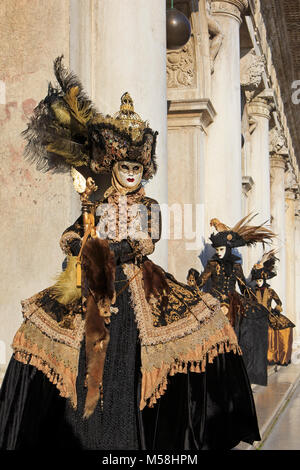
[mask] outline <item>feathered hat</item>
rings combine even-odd
[[[275,256],[277,252],[274,248],[266,253],[264,253],[261,259],[257,263],[253,265],[251,272],[251,280],[264,279],[264,280],[274,278],[277,274],[275,266],[276,262],[280,260]]]
[[[91,100],[87,97],[79,80],[74,74],[63,67],[61,55],[54,62],[54,72],[59,85],[55,88],[49,83],[48,94],[36,107],[26,129],[22,134],[26,138],[25,157],[36,164],[38,170],[45,171],[52,170],[58,172],[66,171],[72,167],[78,168],[88,165],[94,173],[110,172],[116,161],[126,160],[139,162],[144,165],[143,179],[148,180],[155,174],[157,169],[155,153],[157,135],[139,115],[135,113],[132,99],[127,92],[122,95],[120,111],[111,116],[105,116],[97,112]]]
[[[247,245],[249,246],[254,245],[260,241],[263,245],[276,236],[272,231],[263,224],[255,226],[249,225],[249,222],[258,214],[252,215],[251,214],[244,217],[231,228],[221,222],[215,218],[210,220],[210,225],[214,227],[218,232],[209,236],[213,247],[225,246],[229,248],[234,248]]]

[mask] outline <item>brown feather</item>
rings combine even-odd
[[[276,235],[272,230],[265,226],[266,221],[259,225],[254,225],[252,226],[248,225],[251,220],[259,214],[249,214],[241,219],[231,230],[236,233],[242,238],[244,239],[247,245],[253,245],[260,241],[263,245],[263,246],[276,236]]]

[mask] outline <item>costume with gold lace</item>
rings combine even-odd
[[[157,202],[147,197],[142,186],[124,192],[114,175],[115,162],[125,160],[143,163],[143,179],[148,180],[156,172],[155,151],[156,134],[133,111],[129,94],[123,94],[120,113],[115,117],[104,117],[96,112],[85,96],[78,80],[63,69],[60,58],[55,61],[55,71],[61,88],[56,90],[50,86],[48,96],[38,106],[25,134],[28,141],[27,154],[43,169],[88,166],[95,172],[109,171],[113,173],[112,184],[101,201],[87,204],[84,198],[85,209],[95,216],[95,230],[86,238],[85,212],[62,235],[60,244],[67,257],[67,278],[22,302],[24,321],[12,341],[14,354],[6,374],[1,392],[1,448],[27,449],[46,444],[54,448],[85,449],[230,449],[243,440],[250,442],[260,439],[252,394],[234,331],[221,309],[217,299],[180,282],[149,259],[160,237],[160,219]],[[81,286],[65,291],[62,286],[71,287],[81,255]],[[122,236],[124,225],[135,223],[142,228],[135,230],[135,237]],[[102,284],[98,291],[92,284],[94,272],[90,273],[92,263]],[[137,205],[146,210],[147,224],[143,227],[141,212],[128,211]],[[107,233],[105,241],[95,235],[103,230]],[[152,232],[152,219],[155,215],[157,227]],[[113,219],[117,222],[115,231],[110,231]],[[97,265],[96,256],[106,261]],[[128,210],[124,217],[120,216],[125,206]],[[95,259],[88,258],[94,252]],[[96,323],[101,320],[98,330]]]
[[[269,365],[288,365],[291,361],[293,337],[293,329],[295,326],[286,316],[282,314],[282,302],[277,294],[266,281],[276,276],[275,264],[278,260],[275,255],[275,250],[271,250],[263,255],[262,259],[253,266],[251,273],[252,280],[262,279],[263,283],[261,287],[256,286],[254,290],[258,302],[268,309],[269,314],[268,317],[269,326],[268,331],[268,350],[267,357]],[[276,305],[274,309],[272,305],[274,301]]]

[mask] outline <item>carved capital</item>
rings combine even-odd
[[[241,85],[245,90],[250,91],[257,89],[261,82],[263,73],[265,69],[265,65],[266,61],[264,56],[260,56],[256,55],[255,49],[251,49],[248,53],[243,56],[240,61],[240,69]]]
[[[286,158],[288,157],[279,154],[275,154],[275,153],[270,156],[270,168],[278,168],[284,171],[285,171],[286,165]]]
[[[266,90],[261,93],[253,98],[248,104],[248,112],[250,116],[259,116],[263,117],[267,119],[270,119],[270,113],[274,106],[273,101],[274,97],[273,96],[273,91],[271,90]]]
[[[211,6],[211,10],[213,15],[221,15],[230,16],[237,20],[237,21],[241,23],[241,14],[245,11],[248,6],[248,0],[212,0]]]

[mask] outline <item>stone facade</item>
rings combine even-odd
[[[291,55],[298,57],[296,46],[300,41],[299,28],[291,21],[290,2],[242,0],[200,0],[196,2],[180,0],[175,0],[174,5],[190,17],[192,28],[191,44],[197,44],[201,54],[195,54],[189,64],[189,77],[194,77],[194,81],[183,83],[176,87],[168,82],[169,111],[168,116],[169,202],[176,203],[179,193],[185,203],[204,203],[203,217],[204,223],[203,242],[195,258],[195,251],[185,249],[187,245],[187,239],[169,241],[169,264],[177,276],[183,280],[189,266],[202,270],[211,252],[208,242],[210,231],[209,220],[215,216],[230,227],[241,217],[251,212],[258,213],[257,224],[267,221],[278,235],[273,246],[277,248],[280,260],[277,277],[270,282],[281,297],[286,315],[296,323],[294,348],[300,340],[300,299],[296,289],[299,278],[299,255],[296,248],[299,237],[298,218],[300,148],[296,128],[299,112],[292,99],[292,83],[300,79],[299,62],[291,60]],[[245,273],[249,277],[251,268],[263,252],[261,246],[240,249]],[[203,110],[198,104],[197,125],[195,102],[196,97],[199,103],[209,103],[210,119],[203,120]],[[285,34],[292,39],[286,48],[282,47]],[[191,116],[189,134],[187,139],[187,116]],[[299,7],[294,7],[293,15],[300,15]],[[168,51],[166,55],[172,57],[173,51]],[[186,54],[188,49],[177,54]],[[183,158],[183,145],[186,149]],[[282,63],[287,66],[284,71]]]

